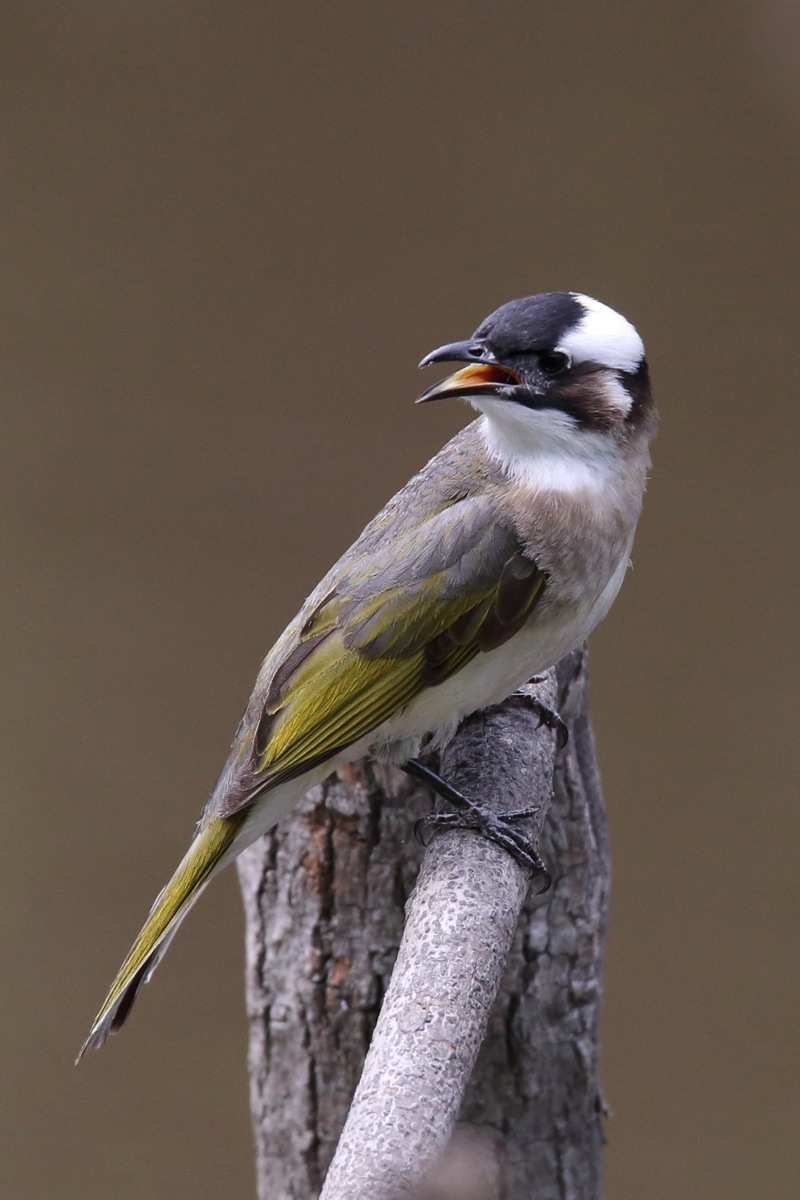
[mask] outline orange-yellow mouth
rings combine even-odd
[[[481,363],[471,363],[435,385],[420,396],[415,403],[423,403],[442,398],[455,396],[468,399],[473,396],[485,395],[498,397],[502,395],[502,389],[518,385],[520,380],[516,373],[495,364]]]

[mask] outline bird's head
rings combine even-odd
[[[635,328],[620,314],[599,301],[577,292],[539,294],[507,303],[486,318],[470,339],[442,346],[425,357],[419,366],[450,360],[468,364],[422,394],[417,403],[448,397],[461,397],[485,414],[493,433],[507,445],[515,443],[520,452],[549,450],[578,455],[629,442],[638,432],[648,436],[654,431],[655,417],[643,344]]]

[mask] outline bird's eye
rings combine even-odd
[[[539,367],[543,374],[549,377],[554,377],[560,375],[570,367],[571,361],[568,355],[562,352],[554,351],[540,354],[538,359]]]

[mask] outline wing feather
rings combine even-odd
[[[513,528],[498,521],[490,496],[461,499],[418,526],[380,540],[367,556],[355,556],[332,586],[301,617],[298,631],[272,672],[263,699],[249,709],[232,756],[236,770],[215,806],[215,814],[228,816],[245,806],[257,795],[312,768],[364,737],[410,703],[423,689],[439,685],[481,653],[494,649],[524,625],[543,593],[547,576],[525,552]]]

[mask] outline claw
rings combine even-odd
[[[557,711],[544,703],[524,688],[511,694],[509,698],[531,706],[539,717],[539,727],[543,725],[551,730],[555,730],[557,734],[557,748],[559,752],[563,750],[569,741],[569,728],[567,724]],[[531,683],[541,682],[541,679],[534,678]]]
[[[533,706],[539,717],[539,725],[555,731],[557,738],[557,748],[560,752],[565,748],[569,740],[569,727],[557,711],[533,698]]]
[[[418,844],[426,848],[428,843],[424,836],[424,830],[430,819],[430,816],[421,818],[414,822],[413,829],[413,835]]]

